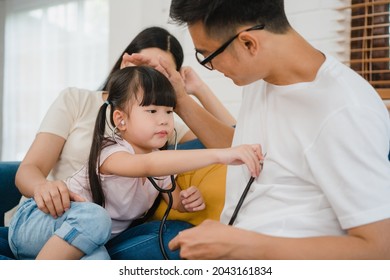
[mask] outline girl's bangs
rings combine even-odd
[[[149,75],[140,75],[139,79],[140,85],[144,92],[142,100],[140,103],[140,106],[147,106],[151,105],[171,107],[175,108],[176,104],[176,96],[173,88],[171,84],[167,78],[161,74],[154,72],[150,72]]]

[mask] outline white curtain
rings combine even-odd
[[[98,89],[109,70],[108,60],[109,54],[108,46],[109,32],[109,7],[108,0],[54,0],[50,1],[6,0],[5,54],[4,69],[3,126],[3,135],[2,160],[21,160],[31,144],[41,121],[49,107],[62,89],[71,86],[93,89]]]

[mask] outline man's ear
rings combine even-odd
[[[239,35],[238,39],[239,41],[245,48],[247,50],[252,54],[254,54],[259,50],[260,46],[258,39],[249,32],[243,32],[243,33]]]

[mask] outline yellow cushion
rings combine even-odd
[[[206,219],[219,220],[224,203],[225,197],[225,192],[226,174],[227,166],[225,165],[215,164],[217,165],[212,165],[199,169],[178,175],[176,179],[177,186],[184,190],[192,185],[198,187],[202,194],[206,205],[206,209],[195,212],[181,212],[171,209],[168,219],[173,220],[179,220],[186,221],[192,224],[197,225]],[[163,199],[152,218],[153,219],[161,220],[167,207],[167,204]]]

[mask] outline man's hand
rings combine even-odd
[[[231,259],[235,257],[231,253],[237,250],[239,245],[235,241],[235,236],[240,236],[240,230],[234,227],[228,226],[216,221],[211,220],[207,220],[195,227],[181,232],[174,238],[170,242],[168,247],[172,250],[180,249],[180,257],[184,259]]]

